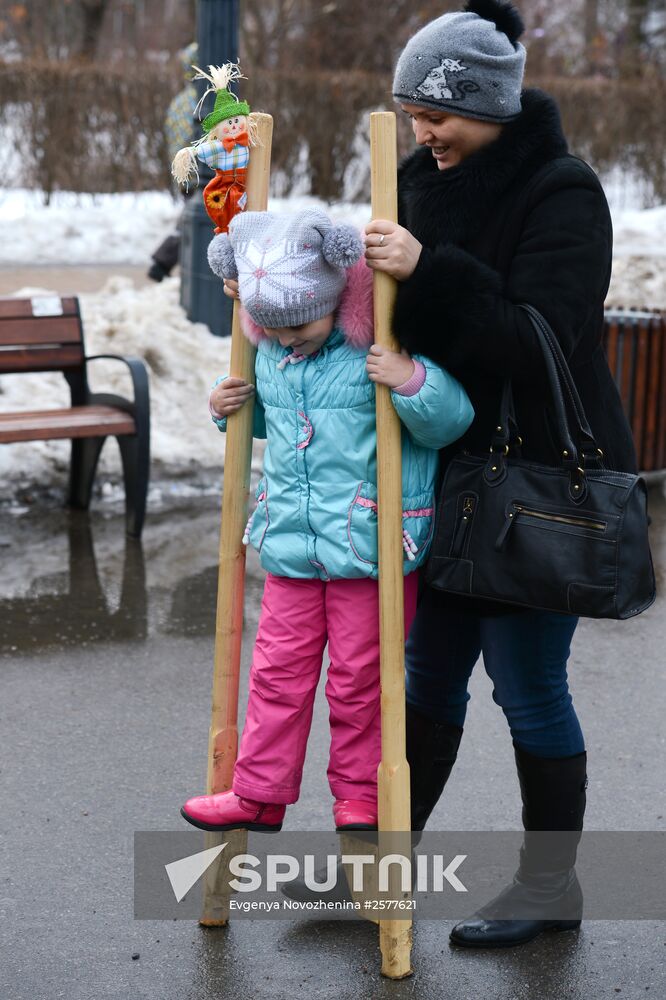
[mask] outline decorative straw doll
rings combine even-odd
[[[202,122],[203,136],[191,145],[180,150],[173,160],[172,173],[178,184],[186,184],[194,177],[198,178],[196,158],[215,169],[215,174],[203,191],[204,205],[209,216],[215,224],[215,234],[226,232],[233,216],[244,209],[247,198],[245,190],[246,173],[249,160],[249,147],[256,143],[256,125],[247,102],[241,101],[227,88],[232,81],[243,78],[238,64],[228,63],[220,67],[208,66],[208,74],[194,65],[197,74],[194,79],[206,79],[210,85],[196,107],[199,111],[208,93],[216,92],[214,109]]]

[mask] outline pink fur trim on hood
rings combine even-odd
[[[374,342],[373,279],[373,271],[366,263],[365,258],[361,257],[359,261],[347,271],[347,283],[337,311],[336,321],[343,331],[347,343],[356,348],[368,347]]]
[[[257,348],[260,342],[267,339],[262,327],[258,326],[252,319],[241,304],[239,314],[241,329],[248,340]]]
[[[374,339],[373,298],[373,284],[372,271],[365,262],[365,257],[362,258],[347,271],[347,282],[340,301],[336,315],[336,325],[342,328],[347,344],[357,348],[369,347]],[[253,345],[257,346],[263,340],[267,339],[262,328],[255,323],[245,309],[241,305],[240,314],[240,321],[243,332]]]

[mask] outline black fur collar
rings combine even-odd
[[[524,90],[521,97],[522,111],[518,118],[506,124],[498,139],[471,155],[461,165],[440,172],[429,149],[420,148],[401,164],[399,172],[401,221],[420,242],[429,247],[443,242],[462,243],[479,231],[499,198],[524,168],[530,175],[550,160],[566,155],[568,147],[562,130],[559,112],[555,101],[541,90]]]

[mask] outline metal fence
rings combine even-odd
[[[666,469],[666,316],[659,312],[610,310],[605,313],[604,343],[610,368],[620,393],[624,409],[632,429],[640,471],[647,472]]]

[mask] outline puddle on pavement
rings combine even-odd
[[[184,636],[214,636],[220,515],[219,497],[208,495],[149,511],[141,542],[126,538],[121,510],[93,509],[90,514],[64,509],[54,502],[0,509],[0,653],[12,655],[71,645],[84,646],[102,642],[143,641],[156,634]],[[666,501],[661,485],[650,489],[651,539],[658,585],[662,592],[666,579]],[[245,608],[245,623],[250,630],[256,626],[264,578],[255,551],[248,549]]]
[[[123,640],[142,641],[153,635],[214,636],[220,516],[219,500],[212,496],[148,514],[141,542],[125,537],[123,513],[94,510],[89,514],[49,505],[0,509],[0,652],[14,654],[74,644],[80,646]],[[246,619],[256,619],[264,578],[254,552],[249,552],[246,579]]]

